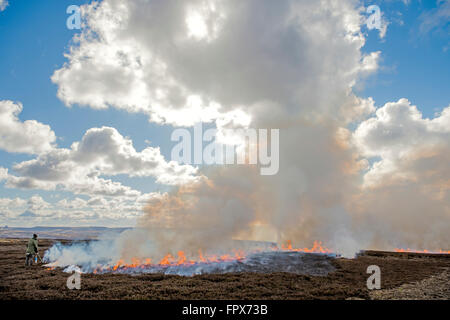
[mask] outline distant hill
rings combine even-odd
[[[38,234],[38,237],[44,239],[62,239],[73,240],[96,239],[99,235],[107,233],[120,233],[131,228],[119,228],[95,227],[53,227],[38,226],[29,228],[11,227],[0,227],[0,238],[30,238],[34,233]]]

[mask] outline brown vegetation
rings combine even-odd
[[[423,290],[414,286],[418,283],[425,282],[428,288],[441,279],[444,271],[450,269],[450,254],[441,256],[369,252],[355,259],[337,259],[333,261],[336,270],[325,277],[279,273],[263,274],[249,273],[204,275],[191,277],[171,276],[152,274],[134,276],[121,274],[82,274],[81,290],[70,290],[65,286],[68,275],[60,270],[49,270],[39,265],[31,267],[24,267],[24,256],[26,239],[0,239],[0,299],[165,299],[336,299],[359,298],[366,299],[375,298],[390,299],[389,290],[405,285],[412,286],[417,294],[423,295]],[[369,276],[366,272],[367,266],[376,264],[381,268],[381,274],[383,294],[377,295],[370,292],[366,287],[366,281]],[[442,299],[449,299],[449,282],[434,286],[440,291],[431,297]],[[40,240],[41,255],[55,240]],[[404,298],[413,299],[412,295]],[[433,281],[426,281],[432,277]]]

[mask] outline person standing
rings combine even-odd
[[[25,266],[31,266],[35,257],[38,253],[38,244],[37,235],[35,234],[32,235],[34,236],[30,239],[29,239],[26,252],[26,259]]]

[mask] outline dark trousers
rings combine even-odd
[[[26,259],[25,266],[29,266],[33,265],[34,258],[34,254],[28,253],[26,255]]]

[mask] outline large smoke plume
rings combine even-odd
[[[98,92],[72,92],[66,88],[71,77],[88,79],[94,84],[102,82],[101,74],[81,73],[74,60],[56,73],[53,79],[60,87],[60,97],[68,103],[79,102],[88,104],[87,99],[95,94],[95,101],[136,112],[146,112],[153,121],[179,125],[187,122],[183,107],[186,96],[194,94],[200,96],[206,113],[213,106],[220,106],[209,120],[216,121],[219,131],[243,126],[229,115],[236,109],[251,117],[250,128],[280,129],[280,169],[277,175],[261,176],[258,168],[251,165],[203,167],[201,182],[180,187],[147,204],[135,230],[124,232],[114,243],[114,258],[158,256],[181,250],[194,254],[199,248],[206,251],[227,248],[231,239],[264,240],[282,243],[290,239],[296,246],[310,246],[314,240],[320,240],[336,252],[349,256],[361,249],[405,247],[437,249],[449,245],[449,132],[441,127],[429,128],[432,144],[411,147],[399,153],[395,160],[379,150],[387,140],[374,143],[370,153],[361,146],[373,132],[373,123],[381,120],[379,112],[374,118],[374,100],[357,97],[351,89],[377,68],[379,52],[363,55],[365,36],[361,30],[364,18],[358,1],[312,1],[308,0],[216,1],[133,1],[105,0],[94,10],[91,5],[84,9],[87,23],[79,47],[73,48],[72,57],[79,56],[86,50],[99,51],[123,46],[137,51],[128,56],[141,58],[137,74],[125,73],[133,80],[123,86],[142,86],[152,92],[157,88],[165,92],[162,98],[149,93],[136,102],[136,92],[123,87],[119,96],[107,96]],[[202,18],[199,22],[203,29],[186,32],[185,15],[195,8]],[[399,140],[397,146],[407,145],[409,131],[402,131],[396,123],[391,123]],[[132,100],[124,102],[123,92],[135,92]],[[100,34],[100,38],[87,36],[89,30]],[[164,65],[164,73],[155,67],[156,61]],[[378,170],[389,161],[391,170]],[[116,18],[104,25],[112,11]],[[107,65],[115,75],[121,72]],[[202,118],[192,115],[192,123]],[[413,107],[407,103],[405,114]],[[414,121],[426,121],[419,116]],[[89,63],[81,60],[81,67]],[[440,121],[447,121],[443,114]],[[383,112],[389,113],[388,105]]]

